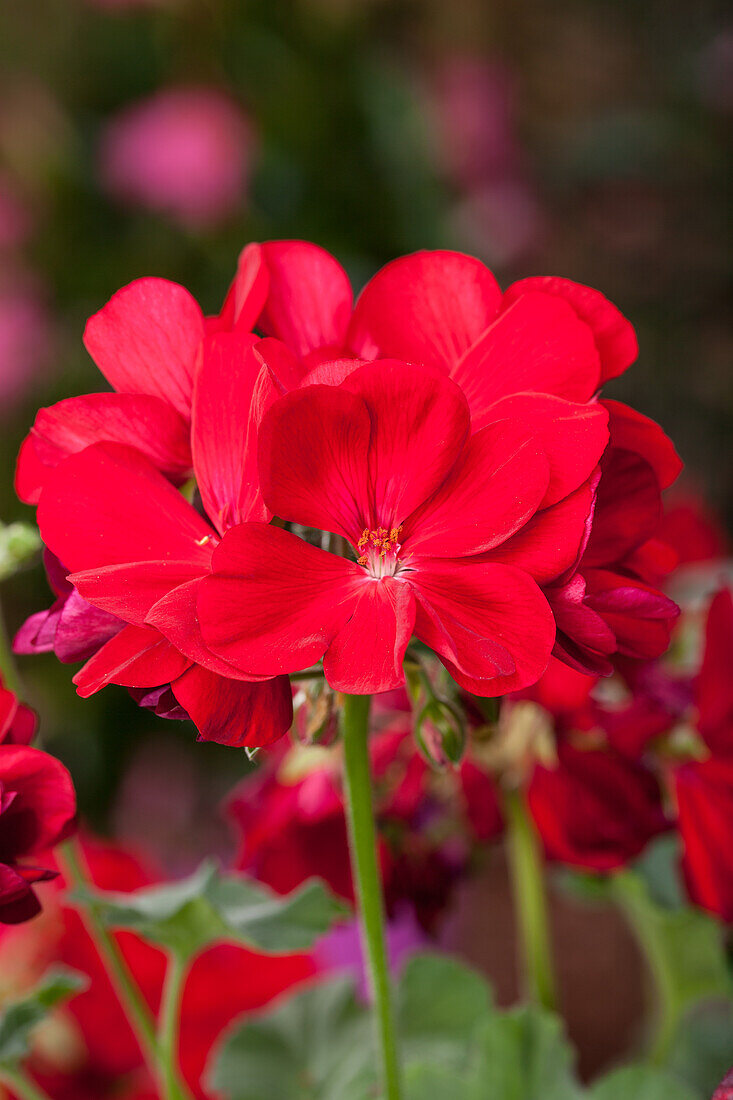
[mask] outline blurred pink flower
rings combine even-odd
[[[36,376],[48,364],[53,344],[53,323],[41,293],[32,286],[14,285],[0,285],[0,408],[6,409],[25,394],[32,386]]]
[[[225,218],[240,206],[245,196],[253,143],[250,125],[238,105],[220,92],[210,88],[182,87],[166,89],[143,101],[126,108],[110,122],[102,139],[100,151],[100,170],[103,184],[112,195],[120,200],[167,213],[186,226],[196,228],[208,227]]]
[[[464,56],[456,56],[445,62],[434,81],[433,95],[437,124],[440,157],[443,165],[459,184],[465,187],[473,187],[490,179],[520,172],[522,156],[515,132],[514,100],[511,76],[502,65]]]

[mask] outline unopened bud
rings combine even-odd
[[[424,753],[436,764],[442,766],[447,763],[458,764],[462,758],[466,743],[466,732],[463,717],[459,710],[448,702],[434,697],[423,708],[417,718],[415,725],[415,736]]]

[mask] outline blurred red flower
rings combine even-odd
[[[60,962],[88,976],[91,983],[52,1018],[59,1033],[57,1041],[51,1026],[32,1053],[31,1066],[35,1075],[54,1100],[104,1100],[121,1095],[127,1100],[155,1099],[158,1094],[149,1079],[137,1042],[121,1009],[103,965],[79,915],[58,893],[48,899],[43,919],[0,936],[0,962],[19,992],[34,982],[51,962]],[[180,1061],[183,1074],[198,1099],[208,1096],[200,1081],[210,1051],[219,1034],[240,1014],[260,1008],[290,987],[315,975],[317,967],[309,955],[263,956],[229,944],[211,948],[197,958],[188,977],[181,1004]],[[102,889],[129,891],[157,882],[157,877],[130,853],[115,846],[85,838],[84,851],[93,883]],[[128,931],[114,935],[146,1002],[155,1014],[159,1007],[166,962],[164,953]]]
[[[55,871],[36,864],[37,859],[46,864],[49,850],[70,835],[75,828],[76,798],[71,778],[66,768],[55,758],[35,748],[5,742],[0,745],[0,923],[14,924],[26,921],[40,912],[40,903],[33,888],[34,884],[55,877]]]

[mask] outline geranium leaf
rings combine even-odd
[[[319,880],[311,880],[289,895],[280,896],[244,877],[221,873],[215,864],[206,862],[188,878],[175,883],[141,889],[129,894],[94,891],[78,891],[74,896],[76,901],[92,906],[107,926],[133,930],[149,941],[165,948],[183,958],[190,958],[216,942],[239,942],[261,951],[272,953],[287,953],[308,948],[345,913],[344,908]]]
[[[25,996],[7,1003],[0,1013],[0,1065],[14,1065],[28,1054],[29,1038],[33,1030],[55,1006],[86,988],[87,980],[83,975],[64,967],[54,967],[47,972],[38,985]]]
[[[733,1003],[716,1001],[696,1005],[683,1016],[670,1045],[670,1052],[664,1067],[697,1091],[704,1098],[711,1096],[719,1082],[733,1063]]]
[[[595,1084],[590,1091],[588,1100],[665,1100],[700,1100],[700,1094],[669,1074],[649,1066],[629,1066],[614,1071]]]
[[[375,1056],[371,1021],[364,1007],[357,1002],[352,984],[344,979],[321,984],[289,997],[264,1017],[237,1024],[226,1034],[212,1063],[208,1078],[208,1087],[232,1100],[261,1100],[265,1097],[280,1097],[298,1100],[366,1100],[375,1081]]]
[[[494,1100],[574,1100],[582,1095],[574,1074],[572,1051],[564,1035],[561,1019],[536,1007],[521,1007],[505,1013],[494,1013],[481,1027],[477,1037],[478,1055],[472,1083],[471,1100],[482,1100],[489,1096]]]
[[[420,1063],[424,1056],[431,1064],[445,1058],[464,1065],[472,1036],[477,1027],[490,1014],[492,1002],[491,990],[482,976],[455,959],[437,954],[423,954],[412,957],[406,965],[397,990],[397,1019],[404,1055]]]

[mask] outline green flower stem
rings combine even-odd
[[[130,972],[115,939],[105,926],[93,905],[80,906],[80,912],[88,933],[95,944],[124,1013],[138,1041],[146,1063],[155,1078],[168,1082],[171,1072],[164,1062],[156,1033],[154,1018]],[[60,847],[59,856],[69,887],[89,887],[91,883],[85,868],[84,856],[76,839],[72,839]],[[167,1093],[168,1100],[189,1100],[190,1094],[181,1080],[176,1076],[176,1091]]]
[[[554,1009],[557,1003],[556,988],[549,929],[548,910],[544,879],[544,870],[539,841],[522,793],[513,789],[505,793],[504,807],[507,830],[507,849],[516,915],[519,928],[520,946],[525,993],[530,1000],[549,1009]]]
[[[42,1089],[19,1067],[15,1068],[3,1067],[0,1071],[0,1082],[13,1092],[19,1100],[51,1100],[50,1096]]]
[[[346,792],[346,803],[352,867],[358,900],[363,949],[367,962],[381,1057],[386,1100],[400,1100],[402,1093],[385,940],[385,919],[381,880],[377,856],[377,839],[371,786],[368,735],[370,696],[348,696],[344,697],[342,717]]]
[[[670,968],[669,956],[661,944],[655,928],[649,917],[648,904],[634,887],[633,875],[626,871],[618,871],[613,878],[613,895],[627,922],[647,963],[654,987],[655,1009],[654,1028],[647,1055],[649,1062],[654,1065],[661,1065],[667,1060],[679,1024],[680,1012],[675,994],[675,980]]]
[[[179,1100],[183,1097],[178,1076],[179,1031],[181,1000],[188,971],[187,961],[183,957],[173,954],[169,959],[162,996],[158,1034],[158,1045],[163,1066],[164,1094],[166,1100]]]

